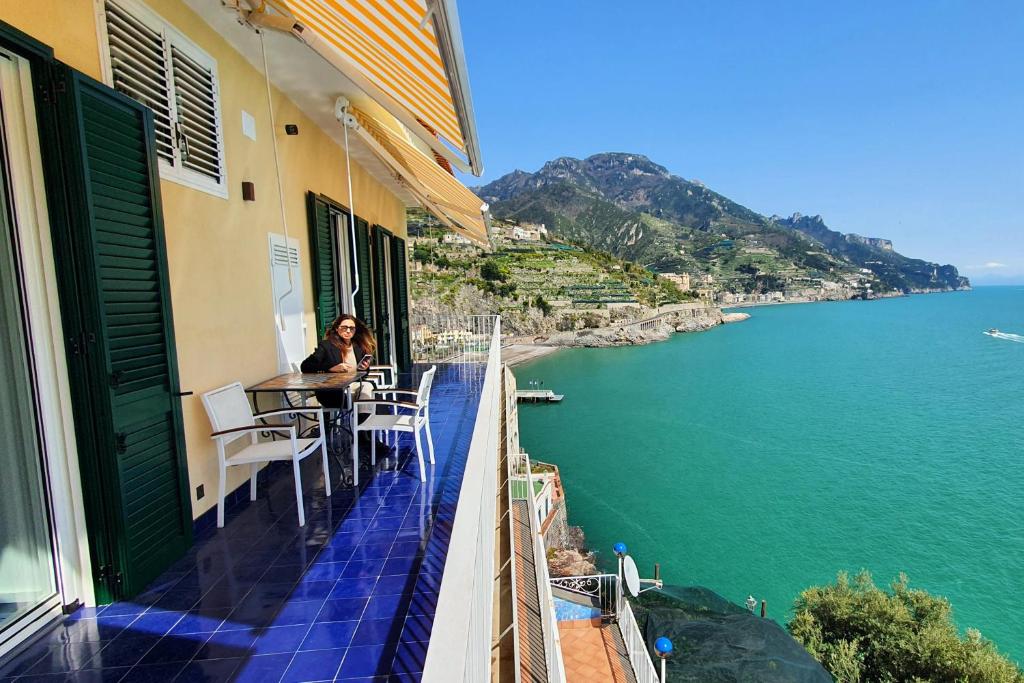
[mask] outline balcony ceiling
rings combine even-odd
[[[341,94],[362,111],[386,121],[394,118],[335,68],[292,36],[268,30],[264,34],[271,82],[322,130],[342,147],[344,143],[342,126],[334,116],[334,103]],[[259,35],[252,29],[239,23],[235,11],[225,7],[215,0],[184,0],[185,4],[200,16],[262,74],[263,66]],[[419,206],[418,201],[371,150],[355,136],[349,135],[351,159],[400,199],[406,207]],[[289,122],[277,121],[279,127]]]

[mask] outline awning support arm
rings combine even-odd
[[[356,295],[360,289],[359,269],[356,233],[356,218],[352,185],[350,154],[350,146],[348,132],[350,126],[355,125],[355,118],[348,112],[349,102],[347,98],[340,96],[335,101],[335,116],[341,124],[343,129],[348,197],[350,240],[350,252],[353,264],[353,279],[354,285],[351,297],[351,311],[356,312]]]

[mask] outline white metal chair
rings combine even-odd
[[[366,381],[370,382],[375,388],[375,396],[387,398],[387,393],[381,390],[396,388],[397,384],[398,370],[396,364],[384,364],[382,365],[372,365],[367,368],[367,372]],[[390,432],[385,432],[385,443],[390,444]],[[391,411],[393,414],[396,410],[392,407]]]
[[[421,481],[426,480],[420,431],[425,429],[430,462],[435,463],[429,416],[429,398],[436,367],[433,366],[423,374],[418,390],[390,388],[378,390],[377,395],[393,396],[391,399],[375,398],[355,401],[355,406],[368,406],[374,409],[378,406],[389,406],[396,410],[390,414],[370,414],[362,423],[358,423],[358,411],[353,409],[352,416],[353,443],[352,448],[354,473],[353,478],[354,484],[358,487],[358,432],[371,432],[371,464],[376,464],[376,443],[375,432],[406,432],[414,434]],[[414,397],[408,401],[397,400],[398,395]]]
[[[372,365],[367,368],[367,380],[372,382],[378,389],[393,388],[396,386],[397,376],[397,367],[393,364],[387,365]]]
[[[256,500],[257,476],[260,463],[273,461],[288,460],[292,461],[299,526],[305,526],[305,520],[300,470],[300,461],[320,449],[327,497],[332,494],[326,445],[323,409],[319,407],[291,407],[254,414],[241,383],[236,382],[203,394],[202,400],[213,429],[211,436],[217,444],[219,472],[217,526],[224,527],[224,505],[227,467],[250,465],[250,500]],[[314,438],[298,438],[298,426],[290,424],[257,424],[256,420],[268,417],[302,413],[315,414],[319,425],[319,435]],[[226,455],[226,446],[248,434],[250,443],[232,455]],[[269,432],[288,435],[288,440],[258,441],[259,432]]]

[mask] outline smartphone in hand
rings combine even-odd
[[[357,366],[357,369],[364,370],[368,368],[373,360],[373,356],[369,354],[365,354],[360,360]]]

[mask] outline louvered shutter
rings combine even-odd
[[[371,254],[368,222],[358,217],[355,220],[355,231],[356,243],[355,247],[356,267],[359,283],[359,288],[354,298],[355,315],[373,329],[375,325],[373,303],[373,291]]]
[[[219,89],[214,62],[188,41],[184,36],[147,8],[133,0],[104,0],[104,12],[112,79],[116,89],[151,108],[154,112],[158,155],[165,162],[164,175],[192,186],[222,194],[226,193],[222,131],[220,126]]]
[[[218,184],[222,183],[222,155],[217,102],[217,89],[213,72],[185,54],[178,46],[171,45],[171,55],[174,91],[179,131],[178,143],[182,166],[210,178]]]
[[[94,462],[83,467],[87,495],[90,535],[106,530],[115,550],[107,558],[95,558],[99,565],[107,563],[107,598],[129,596],[142,589],[191,544],[192,523],[175,351],[152,119],[147,109],[82,75],[68,71],[68,95],[59,99],[64,118],[66,188],[72,208],[64,235],[73,245],[80,289],[74,295],[91,342],[83,380],[74,383],[76,424],[87,414],[92,421],[79,444],[81,458]]]
[[[389,275],[387,265],[390,237],[390,233],[379,226],[374,226],[373,233],[373,255],[374,289],[375,333],[378,346],[377,361],[383,364],[389,364],[391,360],[391,323],[389,313],[390,303],[387,299],[389,290],[388,283]]]
[[[310,191],[307,197],[312,269],[313,291],[318,338],[322,338],[328,326],[340,313],[338,284],[339,276],[337,265],[337,235],[331,219],[331,209],[327,203]]]
[[[278,342],[279,373],[291,372],[300,364],[307,353],[303,326],[304,308],[304,294],[301,277],[301,269],[298,242],[295,238],[286,240],[285,235],[270,233],[268,239],[272,286],[272,299],[275,315],[275,330]]]
[[[163,33],[135,17],[116,3],[108,0],[105,4],[105,11],[112,76],[115,89],[144,104],[153,111],[158,156],[169,163],[174,163],[173,110],[171,99],[171,85],[166,62],[166,41]]]
[[[405,240],[393,236],[391,240],[392,287],[395,343],[395,362],[399,367],[400,371],[405,372],[411,370],[411,355],[408,290],[406,263],[406,247]]]

